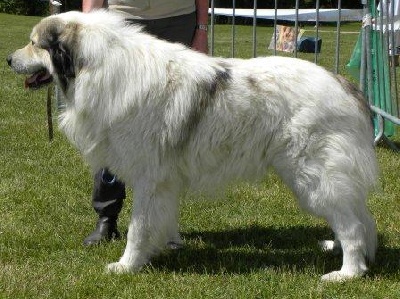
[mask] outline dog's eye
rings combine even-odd
[[[31,45],[34,46],[35,44],[35,42],[33,41],[31,41]]]

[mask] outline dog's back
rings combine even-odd
[[[198,159],[190,160],[194,185],[210,185],[200,178],[203,172],[212,184],[219,184],[231,177],[248,179],[263,176],[269,166],[280,164],[282,154],[288,155],[286,159],[300,159],[333,142],[341,143],[343,154],[350,153],[356,144],[370,151],[369,157],[374,161],[373,136],[367,105],[356,90],[351,90],[348,82],[311,63],[296,59],[275,57],[248,60],[230,59],[226,60],[216,59],[227,75],[220,82],[208,84],[217,86],[206,105],[199,105],[195,128],[191,128],[192,135],[187,152],[189,156],[194,155]],[[367,169],[360,169],[359,177],[365,174],[363,179],[368,186],[373,185],[377,170],[376,164],[372,163]],[[367,166],[368,162],[355,164]],[[190,119],[191,113],[185,115]]]

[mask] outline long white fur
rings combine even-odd
[[[363,275],[367,270],[366,259],[374,260],[377,241],[375,223],[366,206],[367,193],[376,181],[378,169],[374,151],[372,127],[366,107],[345,82],[318,66],[302,60],[278,57],[259,58],[247,60],[214,58],[195,52],[179,44],[169,43],[155,38],[143,32],[140,27],[126,25],[120,16],[102,10],[88,14],[72,12],[46,18],[34,28],[31,38],[40,45],[41,34],[51,24],[60,23],[60,37],[64,43],[74,43],[74,60],[77,64],[75,79],[71,81],[66,92],[66,107],[59,124],[68,137],[80,150],[94,171],[106,166],[134,189],[135,199],[125,252],[119,261],[108,266],[109,272],[137,271],[167,245],[168,241],[181,242],[178,231],[178,196],[185,189],[206,190],[224,185],[235,180],[252,180],[264,176],[269,167],[273,167],[295,194],[302,208],[326,220],[335,232],[336,240],[323,243],[325,249],[333,250],[341,247],[343,251],[343,264],[340,270],[326,274],[321,279],[336,281]],[[28,65],[27,49],[14,52],[13,58],[15,65]],[[45,66],[54,73],[46,50],[36,48]]]

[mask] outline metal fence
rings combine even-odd
[[[400,125],[400,116],[397,78],[399,61],[398,60],[400,52],[398,40],[400,33],[400,17],[395,10],[395,1],[369,1],[363,0],[364,11],[364,15],[362,27],[362,43],[360,78],[360,87],[365,93],[372,110],[376,113],[375,125],[376,137],[377,141],[382,138],[386,140],[386,136],[395,134],[395,125]]]
[[[398,91],[398,73],[400,37],[400,15],[397,14],[394,0],[387,0],[379,1],[361,0],[363,9],[359,11],[360,30],[359,37],[350,60],[347,66],[352,72],[357,74],[360,88],[364,93],[372,110],[375,114],[374,121],[376,142],[383,139],[389,142],[394,149],[395,147],[387,137],[396,134],[396,125],[400,125],[400,115]],[[223,14],[229,16],[231,27],[231,56],[235,58],[236,36],[236,17],[244,16],[252,19],[252,51],[253,57],[257,57],[257,23],[260,17],[258,12],[262,11],[257,8],[257,0],[255,0],[253,8],[242,14],[244,10],[236,8],[235,0],[232,0],[232,8]],[[336,23],[334,66],[333,72],[340,73],[341,38],[342,34],[341,29],[343,21],[355,20],[346,15],[349,10],[342,9],[340,0],[338,0],[338,7],[331,11],[330,21]],[[307,21],[315,23],[314,41],[314,62],[318,64],[319,54],[318,42],[320,38],[319,28],[322,17],[321,11],[327,11],[320,8],[319,0],[316,0],[316,8],[312,10],[312,17],[308,17]],[[214,0],[211,0],[210,5],[211,24],[210,29],[210,54],[215,55],[215,18],[220,14],[219,9],[214,7]],[[298,40],[297,35],[299,31],[301,11],[299,5],[300,1],[296,0],[295,7],[290,18],[286,17],[286,21],[291,21],[294,28],[296,44]],[[278,9],[278,0],[275,0],[275,6],[268,18],[273,21],[274,31],[276,33],[283,10]],[[273,54],[278,56],[276,34],[274,34],[274,45]],[[298,57],[298,43],[293,50],[293,56]],[[397,45],[397,35],[399,35],[399,42]],[[398,129],[397,134],[400,134]]]

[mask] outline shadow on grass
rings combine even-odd
[[[317,244],[319,240],[332,239],[333,235],[328,227],[313,227],[297,226],[285,228],[279,227],[270,227],[250,226],[252,227],[223,231],[211,231],[183,233],[183,237],[186,243],[182,249],[176,250],[171,250],[152,261],[152,267],[168,271],[187,272],[205,274],[236,273],[249,273],[263,269],[281,269],[281,271],[292,271],[306,273],[312,273],[316,272],[320,275],[331,271],[340,269],[342,261],[342,256],[322,252]],[[375,263],[372,267],[369,276],[389,276],[399,272],[400,248],[387,248],[380,242]]]
[[[397,280],[400,275],[400,248],[395,248],[385,245],[385,239],[383,235],[378,235],[378,245],[379,245],[376,256],[375,263],[371,267],[371,275],[377,276],[377,275],[385,277],[390,277],[397,274]]]
[[[379,147],[384,148],[388,150],[390,150],[394,152],[399,153],[400,151],[400,143],[399,141],[393,140],[385,136],[379,141],[378,145]]]
[[[331,270],[340,267],[341,258],[330,256],[321,252],[317,244],[318,240],[332,239],[332,234],[328,227],[310,227],[298,226],[286,228],[278,227],[271,227],[249,226],[251,227],[224,231],[213,231],[182,233],[186,245],[182,249],[168,252],[153,260],[152,265],[156,268],[161,268],[172,271],[204,273],[246,273],[256,271],[263,268],[291,268],[301,271],[316,265],[322,272],[326,269]]]

